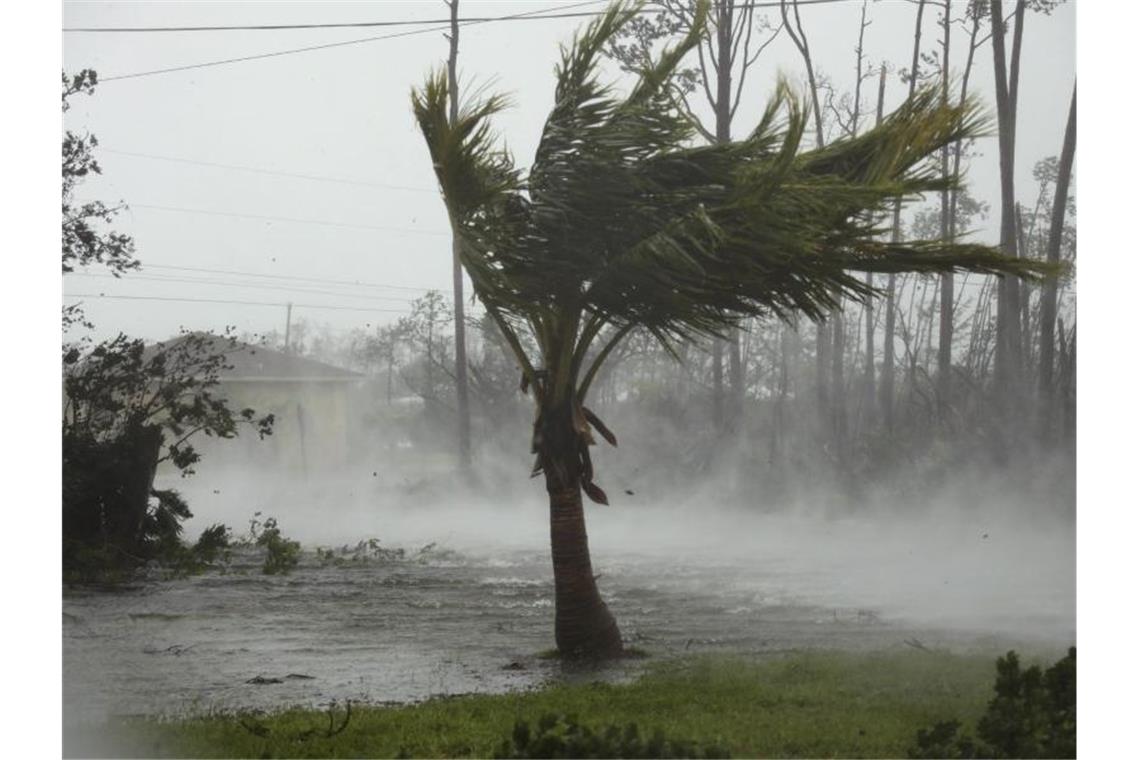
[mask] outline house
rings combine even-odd
[[[224,337],[210,335],[210,351],[224,354],[228,368],[220,373],[216,393],[226,398],[235,412],[247,407],[253,409],[259,417],[271,413],[275,418],[272,435],[260,440],[252,429],[242,428],[237,439],[221,440],[199,437],[193,442],[203,458],[202,468],[254,468],[300,475],[337,470],[348,464],[350,457],[350,422],[353,390],[366,378],[362,374],[271,348],[238,342],[233,345]]]

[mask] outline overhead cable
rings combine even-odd
[[[198,63],[99,78],[99,83],[165,74],[289,55],[437,32],[447,32],[450,28],[450,19],[447,24],[391,34],[302,47]],[[556,7],[498,17],[469,18],[457,24],[463,26],[518,20],[542,20],[546,18],[592,17],[601,15],[605,11],[583,12],[575,14],[555,14],[561,8]],[[821,5],[850,2],[854,0],[796,0],[801,5]],[[780,8],[781,2],[755,2],[739,8]],[[76,28],[69,31],[130,31],[132,28],[90,28],[80,29]],[[582,3],[560,7],[570,8],[593,4],[603,0],[590,0]],[[163,31],[161,28],[138,28],[133,31]],[[165,31],[191,31],[191,28],[170,28]],[[223,27],[215,27],[211,29],[204,28],[200,31],[220,31]],[[242,27],[234,26],[226,30],[242,30]],[[655,11],[643,9],[637,13],[649,13]],[[429,21],[418,21],[420,25],[433,23]],[[322,28],[316,25],[303,25],[309,28]],[[283,29],[289,25],[279,25]]]
[[[450,30],[450,21],[447,25],[371,37],[303,47],[186,65],[99,78],[99,83],[164,74],[262,59],[385,40]],[[479,21],[470,21],[458,25],[465,26],[531,16],[558,10],[557,7]],[[601,0],[590,0],[573,6],[562,6],[563,8],[592,4]]]
[[[244,31],[277,31],[350,28],[369,28],[450,24],[450,18],[438,19],[388,20],[352,22],[240,25],[160,26],[138,27],[66,27],[61,30],[66,33],[164,33]],[[559,9],[546,9],[526,14],[492,17],[465,17],[458,20],[462,24],[508,21],[527,21],[592,17],[600,16],[605,11],[571,12],[551,12]],[[742,3],[736,9],[777,8],[782,4],[777,0],[764,2]],[[856,0],[798,0],[799,5],[831,4],[841,2],[852,2]],[[606,0],[592,0],[560,7],[566,9],[595,4]],[[636,11],[639,15],[659,12],[654,8],[644,8]]]
[[[308,304],[293,302],[262,302],[220,299],[211,299],[172,297],[117,295],[101,293],[94,294],[86,293],[69,293],[64,296],[70,298],[95,298],[125,300],[142,300],[153,301],[228,304],[273,307],[280,308],[290,306],[297,308],[310,308],[317,309],[407,314],[407,310],[360,307],[351,307],[316,304]]]

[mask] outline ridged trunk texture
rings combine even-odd
[[[581,490],[582,466],[579,451],[581,439],[573,424],[573,416],[568,404],[542,411],[541,441],[538,447],[550,502],[550,533],[555,592],[555,638],[558,651],[565,656],[595,658],[615,657],[622,653],[622,638],[616,622],[599,593],[592,568],[585,522]]]

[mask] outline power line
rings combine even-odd
[[[267,169],[231,164],[219,163],[167,156],[110,149],[100,146],[99,150],[106,153],[171,162],[250,172],[255,173],[342,184],[438,194],[439,190],[426,188],[390,184],[310,174]]]
[[[66,33],[122,33],[143,32],[147,33],[180,32],[255,31],[277,31],[323,29],[417,26],[443,24],[451,25],[451,18],[431,19],[292,24],[179,26],[133,27],[66,27],[61,30]],[[500,21],[561,19],[599,15],[595,12],[547,13],[536,11],[532,15],[522,16],[490,17],[466,17],[459,19],[460,23],[468,24]],[[605,0],[592,0],[560,7],[571,8],[603,2]]]
[[[272,307],[277,308],[287,307],[288,303],[243,301],[239,300],[187,298],[177,297],[139,296],[77,293],[64,295],[68,298],[96,298],[126,300],[146,300],[151,301],[229,304]],[[405,314],[407,310],[358,307],[351,307],[315,304],[304,304],[293,302],[292,306],[296,308],[307,308],[331,310],[360,311],[368,312]]]
[[[100,78],[99,83],[163,74],[282,56],[384,40],[450,30],[450,22],[448,25],[359,39],[303,47],[199,63]],[[472,21],[460,25],[465,26],[530,16],[560,10],[556,7],[480,21]],[[567,8],[593,4],[602,0],[589,0],[575,5],[560,7]]]
[[[287,24],[177,26],[137,27],[65,27],[62,31],[66,33],[150,33],[183,32],[254,31],[275,31],[348,28],[367,28],[450,24],[450,18],[413,20]],[[590,17],[601,15],[604,11],[556,13],[537,11],[530,14],[495,17],[465,17],[458,20],[462,24],[468,24],[507,21],[556,19]],[[777,1],[741,4],[739,9],[780,7],[781,3]],[[798,0],[799,5],[828,4],[838,2],[850,2],[854,0]],[[604,0],[593,0],[560,7],[565,9],[594,4]],[[640,9],[639,14],[656,13],[657,9]]]
[[[129,209],[136,208],[174,212],[239,218],[263,221],[273,221],[334,227],[364,229],[405,234],[444,236],[451,234],[447,232],[441,232],[360,224],[264,215],[242,213],[138,203],[130,203],[126,204]]]
[[[425,292],[434,288],[419,288],[408,286],[352,281],[335,280],[294,276],[256,273],[224,269],[215,269],[166,265],[146,264],[143,269],[161,269],[219,274],[247,276],[274,279],[340,285],[352,285],[364,287],[386,288],[419,292]]]
[[[169,277],[157,277],[135,274],[133,273],[126,279],[109,274],[101,274],[78,272],[69,276],[105,279],[114,279],[124,282],[144,281],[155,282],[180,283],[214,286],[233,287],[326,295],[367,300],[394,301],[410,303],[411,299],[404,297],[352,293],[277,285],[242,282],[229,282],[213,279]]]
[[[304,47],[172,67],[99,78],[100,83],[112,81],[130,79],[250,61],[397,38],[449,30],[450,24],[430,28]],[[541,20],[545,18],[568,18],[572,16],[598,16],[605,12],[586,12],[555,15],[552,11],[594,4],[603,0],[590,0],[577,4],[544,9],[506,16],[469,19],[458,25],[463,26],[514,20]],[[800,5],[819,5],[849,2],[853,0],[797,0]],[[778,8],[782,3],[778,2],[754,2],[740,8]],[[644,9],[637,13],[649,13],[655,11]],[[235,31],[243,27],[229,27]],[[422,24],[431,22],[417,22]]]

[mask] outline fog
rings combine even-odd
[[[829,608],[867,608],[892,620],[983,635],[995,633],[1026,641],[1061,645],[1075,638],[1075,524],[1073,478],[1064,458],[1035,462],[1029,470],[977,469],[960,473],[960,480],[921,494],[901,494],[891,488],[872,488],[856,503],[847,492],[821,490],[806,483],[782,503],[763,498],[761,487],[747,494],[727,485],[731,473],[688,478],[685,488],[656,489],[648,476],[622,472],[603,452],[595,454],[599,482],[612,493],[610,505],[587,505],[587,522],[596,571],[609,576],[608,566],[636,556],[674,565],[730,568],[742,584],[761,584],[770,570],[789,580],[781,594],[800,603]],[[223,522],[239,535],[256,512],[276,518],[284,534],[310,548],[349,545],[375,537],[385,546],[411,549],[431,544],[483,557],[519,550],[545,552],[550,545],[547,497],[540,477],[528,480],[526,460],[506,457],[476,467],[495,475],[481,479],[364,464],[357,474],[261,477],[253,473],[210,473],[162,483],[182,490],[195,512],[185,526],[190,537],[211,523]]]

